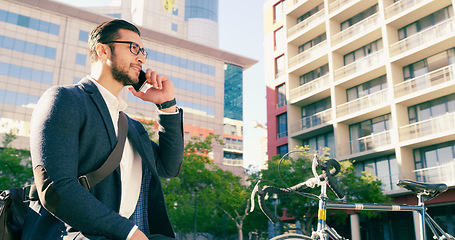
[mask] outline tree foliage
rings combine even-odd
[[[257,177],[259,177],[268,185],[280,187],[289,187],[305,181],[314,176],[311,169],[312,159],[312,155],[308,147],[302,147],[298,150],[305,152],[287,158],[280,161],[279,155],[275,157],[268,164],[268,169],[260,172]],[[371,175],[364,172],[360,173],[356,173],[351,161],[347,160],[340,162],[341,170],[337,177],[339,185],[345,192],[347,202],[382,203],[392,201],[382,193],[381,188],[381,182]],[[317,220],[318,199],[306,197],[296,194],[289,195],[279,195],[277,216],[283,216],[283,209],[287,209],[287,215],[292,216],[301,223],[302,228],[300,230],[307,235],[311,235],[311,231],[316,228]],[[347,221],[347,215],[345,211],[339,210],[329,210],[332,215],[328,220],[338,225],[344,225]],[[316,197],[321,193],[318,187],[313,189],[306,189],[302,192],[312,194]],[[360,214],[364,214],[368,217],[378,217],[379,213],[372,211],[361,211]],[[327,192],[328,196],[332,201],[336,199],[335,194],[328,190]],[[327,161],[329,154],[326,148],[324,156],[320,158]],[[268,205],[269,209],[273,209],[273,201],[268,201]]]
[[[33,174],[31,166],[30,152],[26,150],[14,149],[9,147],[10,143],[16,139],[16,135],[12,132],[6,134],[2,142],[4,148],[0,150],[0,190],[5,190],[14,187],[21,187],[32,182]]]
[[[242,185],[239,177],[228,171],[223,170],[217,166],[209,159],[208,154],[211,151],[213,142],[221,142],[218,136],[212,135],[204,139],[194,138],[186,144],[184,152],[184,161],[182,167],[181,173],[175,178],[163,180],[163,186],[171,220],[174,226],[174,230],[181,236],[194,233],[194,224],[196,219],[196,231],[199,233],[208,233],[216,237],[220,237],[226,235],[238,234],[242,237],[243,221],[247,214],[246,210],[248,206],[248,198],[249,192],[246,186]]]

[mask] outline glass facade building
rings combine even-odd
[[[19,137],[12,143],[12,147],[28,149],[30,119],[34,106],[44,92],[53,85],[66,85],[76,83],[82,78],[90,74],[90,65],[87,53],[87,43],[89,32],[100,23],[118,16],[112,14],[118,13],[131,21],[139,21],[139,17],[130,13],[135,6],[120,6],[86,10],[48,0],[31,1],[23,0],[0,0],[0,73],[0,137],[12,130]],[[214,47],[192,41],[185,35],[172,34],[172,30],[160,32],[155,29],[150,29],[143,25],[141,32],[142,41],[149,54],[143,68],[150,68],[170,77],[175,85],[177,104],[184,109],[184,128],[186,140],[192,137],[204,137],[211,133],[225,137],[225,122],[230,120],[225,117],[225,106],[230,106],[229,98],[226,103],[224,97],[226,63],[236,66],[240,73],[258,61],[227,52]],[[136,98],[125,89],[119,96],[128,103],[127,113],[131,116],[140,119],[154,119],[156,115],[155,106]],[[162,1],[155,0],[144,3],[147,11],[156,11],[153,21],[164,20],[171,22],[184,15],[184,6],[178,2],[167,12]],[[216,164],[239,175],[244,174],[243,164],[226,164],[223,146],[217,145],[210,156]],[[243,138],[240,131],[236,131],[228,136],[229,142],[241,143]],[[228,124],[243,126],[242,118]],[[183,28],[187,28],[185,23],[174,21]],[[242,73],[234,80],[242,82]],[[242,156],[243,147],[236,152]],[[94,13],[104,9],[105,13]],[[151,9],[155,5],[160,7]]]

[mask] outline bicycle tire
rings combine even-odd
[[[312,238],[308,236],[300,234],[292,233],[287,233],[289,234],[285,234],[279,235],[269,240],[282,240],[286,239],[290,240],[297,239],[304,239],[311,240]]]

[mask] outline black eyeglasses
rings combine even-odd
[[[137,43],[130,41],[109,41],[102,44],[115,43],[123,43],[130,44],[130,52],[134,54],[134,55],[138,55],[140,51],[146,59],[147,57],[147,52],[144,48],[140,48],[140,47]]]

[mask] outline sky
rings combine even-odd
[[[264,69],[263,60],[263,6],[264,0],[219,0],[219,48],[226,51],[257,60],[258,63],[244,71],[243,80],[243,89],[244,151],[244,167],[249,169],[252,164],[254,170],[258,168],[261,155],[260,150],[260,142],[261,138],[266,136],[266,130],[261,128],[255,128],[255,121],[265,126],[266,122],[266,110],[265,87]],[[109,5],[113,0],[58,0],[56,1],[78,6],[101,6]]]
[[[219,48],[242,56],[251,58],[259,61],[258,63],[244,71],[243,91],[244,143],[244,167],[248,168],[251,164],[259,168],[259,161],[261,156],[260,149],[260,142],[261,138],[266,136],[266,130],[259,128],[254,128],[255,121],[265,126],[266,122],[266,101],[265,94],[266,90],[265,83],[263,57],[264,53],[263,46],[264,32],[263,21],[263,6],[264,0],[219,0]]]

